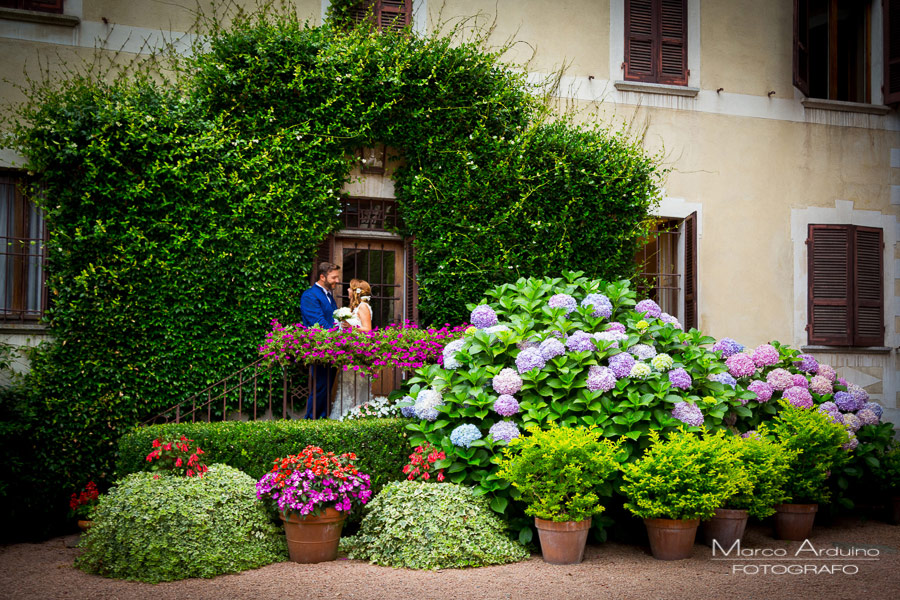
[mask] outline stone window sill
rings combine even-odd
[[[853,354],[889,354],[894,348],[883,346],[856,347],[852,346],[835,346],[813,345],[805,345],[800,348],[802,352],[811,353]]]
[[[885,115],[889,113],[891,109],[887,106],[863,103],[851,102],[823,99],[805,98],[801,102],[806,109],[813,109],[835,111],[849,112],[880,115]]]
[[[696,97],[700,90],[692,87],[651,83],[630,81],[616,81],[614,84],[615,88],[619,91],[668,95],[687,97]]]
[[[54,25],[73,28],[79,25],[81,21],[79,17],[72,15],[48,13],[36,11],[8,8],[0,8],[0,19],[49,25]]]

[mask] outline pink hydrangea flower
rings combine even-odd
[[[833,367],[829,365],[819,363],[817,374],[824,377],[828,378],[830,382],[834,383],[836,380],[836,373]]]
[[[757,402],[764,403],[770,400],[775,389],[769,384],[760,380],[753,380],[748,387],[748,389],[757,395]],[[745,401],[741,402],[745,404]]]
[[[738,378],[752,375],[756,371],[756,366],[751,357],[743,353],[737,353],[726,359],[726,365],[730,374],[734,377]]]
[[[787,400],[794,406],[801,408],[811,408],[815,405],[811,395],[808,390],[798,386],[794,386],[784,391],[783,396]]]
[[[778,391],[782,391],[794,386],[793,375],[787,370],[779,368],[771,371],[767,376],[766,380],[768,384]]]
[[[788,387],[798,386],[805,388],[809,388],[809,382],[804,374],[794,374],[792,377],[793,381],[793,385]]]
[[[752,354],[752,358],[754,362],[758,367],[762,367],[774,365],[779,362],[779,354],[777,349],[773,346],[769,344],[762,344],[755,349]]]
[[[810,380],[809,389],[814,393],[821,395],[832,394],[833,392],[833,387],[831,381],[829,381],[827,377],[820,375],[816,375]]]

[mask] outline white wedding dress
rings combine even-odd
[[[371,379],[367,376],[362,376],[352,369],[346,371],[342,371],[338,379],[338,384],[333,394],[332,407],[328,419],[337,420],[347,411],[352,408],[369,402],[373,396],[371,390]],[[353,328],[358,328],[361,324],[358,314],[360,309],[364,308],[371,315],[372,311],[370,305],[366,302],[361,302],[353,311],[351,316],[347,321]]]

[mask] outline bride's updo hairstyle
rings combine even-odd
[[[353,278],[349,283],[349,295],[350,303],[349,308],[353,311],[361,302],[361,298],[367,296],[371,297],[371,287],[367,281]]]

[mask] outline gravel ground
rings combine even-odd
[[[743,550],[784,550],[792,560],[771,558],[735,559],[734,554],[714,561],[710,547],[695,545],[692,559],[670,562],[653,560],[647,547],[612,542],[588,546],[583,564],[560,567],[544,563],[538,554],[519,564],[475,569],[424,572],[387,568],[345,559],[317,565],[278,563],[257,570],[205,580],[195,579],[154,585],[108,579],[79,572],[72,565],[78,550],[70,547],[77,536],[56,538],[40,544],[20,544],[0,547],[0,598],[21,599],[198,599],[225,600],[233,598],[372,599],[573,599],[693,599],[704,598],[854,600],[900,600],[900,527],[877,522],[845,519],[828,526],[817,525],[808,544],[773,540],[768,527],[751,524],[742,544]],[[764,568],[782,570],[791,565],[837,571],[833,574],[764,573]],[[795,551],[810,548],[820,551],[845,552],[843,557],[816,556],[805,550],[795,559]],[[855,547],[856,556],[846,556]]]

